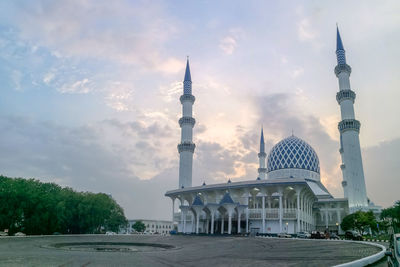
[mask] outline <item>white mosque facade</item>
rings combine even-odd
[[[346,62],[345,53],[339,32],[337,31],[337,65],[334,71],[339,81],[339,91],[336,97],[341,110],[341,120],[338,125],[340,136],[340,153],[342,161],[341,167],[343,179],[344,198],[334,198],[321,182],[319,158],[314,149],[305,141],[293,135],[286,138],[275,144],[267,155],[265,151],[264,134],[262,129],[260,141],[258,179],[209,185],[192,186],[192,169],[195,146],[193,142],[193,128],[196,120],[192,117],[192,108],[196,98],[192,94],[192,85],[189,62],[187,62],[183,88],[183,94],[180,98],[183,115],[179,122],[181,129],[181,143],[177,146],[180,155],[179,178],[179,188],[165,193],[172,201],[172,216],[178,232],[185,233],[229,234],[255,232],[269,234],[286,233],[293,234],[301,231],[326,230],[341,233],[340,223],[343,217],[357,210],[370,210],[379,211],[379,208],[368,202],[366,191],[359,138],[360,122],[355,119],[354,108],[355,93],[351,90],[349,77],[352,70]]]

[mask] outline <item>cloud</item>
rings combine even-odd
[[[300,68],[295,68],[297,69],[293,70],[292,74],[292,78],[296,78],[304,73],[304,69],[302,67],[298,67]]]
[[[55,76],[55,74],[51,72],[48,72],[48,74],[47,72],[43,78],[43,82],[48,85],[53,80]]]
[[[182,94],[182,90],[183,83],[178,81],[176,81],[171,83],[167,86],[161,86],[159,91],[162,96],[164,101],[166,102],[170,102],[175,101],[178,99],[179,99],[179,95]]]
[[[22,89],[21,83],[22,79],[22,73],[18,70],[13,70],[11,74],[11,78],[14,84],[14,89],[17,91],[21,91]]]
[[[164,61],[157,64],[156,69],[164,73],[177,73],[184,69],[185,64],[184,61],[180,60],[176,58],[169,58]]]
[[[90,85],[91,81],[87,78],[84,78],[84,79],[76,81],[72,83],[63,84],[58,90],[61,93],[71,93],[86,94],[90,92],[91,90]]]
[[[219,48],[227,55],[229,55],[233,54],[238,45],[238,41],[243,37],[243,32],[240,28],[229,29],[229,34],[221,39],[219,44]]]
[[[110,81],[106,83],[104,90],[106,92],[105,101],[108,106],[115,110],[120,111],[124,111],[133,110],[131,108],[134,92],[133,86],[131,83],[119,81]]]
[[[300,20],[300,21],[298,24],[298,36],[301,41],[307,41],[315,39],[316,35],[316,33],[314,29],[313,29],[309,20],[310,19],[304,18]]]
[[[28,40],[37,46],[46,47],[58,58],[69,57],[77,57],[83,59],[92,59],[116,62],[120,64],[133,65],[149,70],[166,73],[175,73],[183,68],[183,63],[173,57],[164,57],[162,52],[164,46],[178,30],[176,21],[167,15],[160,4],[154,3],[150,5],[138,2],[133,5],[120,1],[109,3],[94,1],[80,1],[76,0],[65,2],[55,2],[43,0],[28,3],[24,6],[18,6],[14,22],[18,27],[22,40]]]
[[[1,117],[0,118],[0,157],[4,159],[0,163],[2,174],[15,177],[34,177],[44,181],[55,182],[81,190],[110,193],[123,206],[129,218],[169,218],[169,204],[163,195],[168,189],[173,189],[177,180],[177,150],[172,151],[176,144],[171,148],[166,149],[164,143],[154,142],[158,138],[168,138],[171,130],[167,127],[156,124],[147,126],[142,123],[136,122],[123,123],[117,120],[109,120],[90,125],[70,128],[49,122],[43,122],[21,117]],[[146,175],[150,175],[151,180],[142,180]],[[152,209],[142,203],[152,203]],[[170,157],[170,150],[176,157]]]
[[[228,55],[231,55],[234,51],[237,45],[236,39],[231,36],[227,36],[222,39],[221,40],[219,46],[221,50],[223,50],[224,53]]]

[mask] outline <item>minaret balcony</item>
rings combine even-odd
[[[341,133],[342,133],[349,130],[354,130],[358,132],[360,131],[360,125],[361,125],[359,121],[354,119],[345,119],[338,123],[338,128],[340,132]]]
[[[346,187],[347,186],[347,182],[346,181],[342,181],[342,187]]]
[[[336,99],[339,105],[342,101],[347,100],[352,100],[353,104],[354,103],[356,96],[355,92],[351,90],[340,90],[336,95]]]
[[[338,75],[342,72],[347,72],[350,76],[351,71],[351,67],[349,65],[345,64],[339,64],[335,67],[334,71],[336,76],[338,77]]]
[[[183,117],[179,119],[179,123],[180,127],[181,127],[186,124],[188,124],[192,126],[193,128],[195,124],[195,119],[191,117]]]
[[[195,97],[191,94],[183,94],[182,96],[181,94],[180,101],[182,105],[184,103],[182,102],[187,102],[187,101],[192,103],[192,105],[195,101]]]
[[[345,164],[341,164],[340,166],[341,170],[345,169]]]
[[[259,155],[258,156],[259,158],[264,157],[265,158],[266,157],[266,153],[265,152],[261,152],[257,154]]]
[[[195,149],[195,144],[191,142],[183,142],[185,143],[178,144],[178,152],[181,153],[183,151],[189,151],[193,153]]]

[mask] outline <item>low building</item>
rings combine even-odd
[[[146,228],[145,233],[158,234],[167,234],[172,230],[174,229],[174,225],[171,221],[159,220],[136,219],[131,220],[128,220],[128,223],[126,228],[123,232],[128,234],[133,233],[136,231],[133,229],[133,225],[138,221],[140,221],[144,223]]]

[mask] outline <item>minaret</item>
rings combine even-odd
[[[351,90],[349,77],[351,73],[351,68],[346,62],[345,52],[338,28],[337,29],[337,47],[336,52],[338,65],[335,68],[335,73],[339,82],[339,91],[336,96],[337,101],[340,106],[341,112],[341,120],[338,125],[338,127],[340,134],[340,151],[342,162],[341,167],[343,178],[342,184],[344,192],[344,195],[348,200],[350,212],[367,207],[368,205],[362,160],[359,137],[360,126],[360,122],[355,119],[354,108],[354,103],[356,96],[355,92]]]
[[[193,154],[195,149],[195,145],[192,141],[193,132],[193,128],[195,124],[195,120],[192,116],[192,108],[196,98],[192,94],[192,84],[190,71],[189,64],[189,59],[187,59],[187,62],[184,80],[183,83],[183,95],[179,98],[182,105],[182,118],[179,119],[179,124],[181,128],[181,142],[178,146],[178,151],[180,155],[179,170],[179,188],[186,188],[192,186],[192,176]]]
[[[264,141],[263,128],[261,129],[260,148],[260,152],[258,153],[259,161],[259,166],[258,171],[260,180],[261,179],[265,179],[267,170],[265,164],[266,160],[265,145]]]

